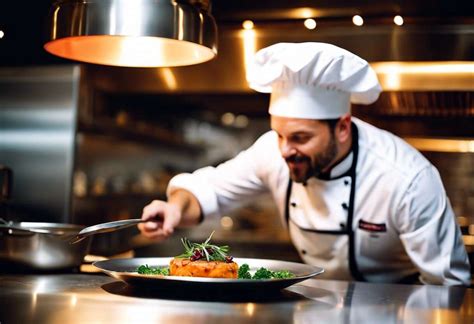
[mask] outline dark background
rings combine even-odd
[[[285,19],[285,12],[292,8],[309,7],[322,10],[323,14],[335,18],[350,14],[361,14],[365,16],[393,16],[394,12],[407,16],[428,18],[446,21],[457,21],[461,18],[474,18],[474,0],[454,0],[433,1],[427,0],[407,1],[376,1],[372,0],[360,1],[326,0],[322,1],[294,0],[289,1],[277,0],[270,1],[246,0],[213,0],[211,10],[218,24],[238,23],[246,19],[273,19],[272,13],[278,12],[279,19]],[[0,5],[0,28],[5,34],[0,41],[0,66],[38,65],[64,63],[68,61],[52,56],[43,49],[43,44],[47,36],[47,23],[50,5],[54,0],[28,0],[26,1],[3,1]]]

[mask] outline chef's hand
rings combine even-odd
[[[157,200],[152,201],[149,205],[145,206],[141,218],[144,220],[151,220],[148,222],[142,223],[138,225],[139,230],[145,237],[158,240],[167,238],[172,234],[177,226],[188,226],[198,224],[202,218],[201,215],[201,207],[196,197],[188,191],[181,189],[179,189],[170,194],[168,202]]]
[[[140,223],[138,227],[140,231],[145,237],[153,239],[163,239],[169,237],[173,232],[175,227],[179,225],[182,215],[180,208],[178,205],[159,200],[153,200],[151,203],[144,207],[141,220],[151,220],[144,223]]]

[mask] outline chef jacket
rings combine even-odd
[[[353,117],[353,145],[349,154],[325,175],[310,178],[306,183],[294,183],[290,180],[288,168],[278,149],[277,133],[270,131],[265,133],[248,149],[240,153],[234,158],[215,167],[204,167],[192,173],[186,173],[175,176],[168,185],[168,195],[177,188],[183,188],[194,194],[199,201],[204,217],[221,215],[256,198],[261,194],[270,192],[289,231],[292,242],[305,262],[325,269],[321,278],[378,282],[403,282],[408,278],[416,277],[425,284],[470,285],[470,266],[460,230],[456,223],[453,211],[436,168],[421,153],[396,136]]]

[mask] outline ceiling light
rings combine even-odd
[[[304,25],[307,29],[312,30],[316,28],[316,24],[317,25],[315,20],[310,18],[304,21]]]
[[[354,15],[352,19],[353,24],[357,26],[362,26],[364,23],[364,21],[362,17],[358,15]]]
[[[254,24],[253,21],[249,20],[245,20],[242,24],[242,27],[247,30],[249,30],[254,28]]]
[[[235,119],[234,126],[238,128],[244,128],[248,126],[249,120],[247,116],[243,115],[237,115]]]
[[[1,40],[4,36],[4,33],[1,29],[0,31],[0,38]]]
[[[140,67],[159,67],[192,65],[210,60],[217,55],[217,47],[216,24],[209,11],[210,0],[67,0],[58,0],[53,3],[49,19],[49,40],[44,46],[45,50],[60,57],[81,62],[115,66]]]
[[[227,112],[221,116],[221,123],[224,125],[229,126],[233,124],[235,120],[235,115],[233,113]]]
[[[393,20],[396,25],[401,26],[403,25],[404,21],[403,17],[399,16],[401,15],[396,15]]]

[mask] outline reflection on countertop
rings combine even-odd
[[[101,274],[54,274],[50,275],[0,275],[0,322],[5,323],[160,323],[221,323],[230,319],[234,323],[311,323],[315,322],[330,323],[472,323],[474,319],[474,289],[459,287],[381,284],[310,279],[269,296],[260,295],[250,296],[210,296],[204,291],[190,293],[182,292],[162,292],[151,289],[145,291],[139,290],[115,279]]]

